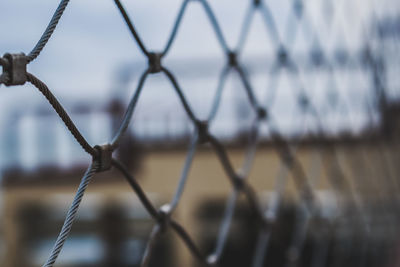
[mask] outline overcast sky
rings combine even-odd
[[[132,76],[131,82],[122,93],[127,98],[133,93],[138,77],[146,67],[146,61],[127,29],[113,1],[109,0],[71,0],[54,34],[38,58],[28,66],[28,70],[44,81],[66,107],[75,101],[85,101],[91,97],[103,101],[115,94],[115,83],[118,78],[117,72],[127,65]],[[195,2],[190,4],[184,18],[177,37],[165,61],[165,66],[170,67],[177,77],[195,110],[199,114],[205,115],[210,106],[195,101],[204,97],[204,102],[209,103],[215,89],[217,78],[225,60],[224,55],[201,5]],[[323,41],[325,50],[329,52],[341,46],[350,52],[359,50],[368,38],[372,21],[384,17],[398,14],[399,4],[397,0],[306,0],[306,12],[312,26],[311,35],[315,34]],[[46,27],[58,4],[55,0],[0,0],[0,54],[18,52],[28,53],[34,46]],[[165,46],[182,0],[158,0],[132,1],[123,2],[148,50],[159,51]],[[228,43],[229,47],[234,48],[237,42],[243,20],[250,1],[238,0],[209,0]],[[42,96],[29,84],[18,87],[0,87],[0,129],[4,129],[10,110],[27,110],[45,103]],[[162,113],[169,109],[177,107],[176,97],[163,77],[153,76],[145,87],[148,92],[138,110],[149,121],[148,112]],[[271,56],[274,52],[271,39],[260,16],[256,15],[241,60],[245,66],[250,67],[258,60],[272,60]],[[357,93],[367,95],[369,87],[365,76],[358,73],[339,74],[345,98],[350,99]],[[290,0],[267,0],[268,4],[281,37],[284,38],[288,20],[291,11]],[[312,36],[299,25],[300,30],[293,45],[293,51],[301,53],[310,49]],[[265,98],[265,91],[271,78],[264,75],[258,70],[254,70],[255,74],[250,76],[258,97]],[[280,80],[281,94],[278,98],[278,106],[290,107],[294,100],[288,98],[290,83],[287,77]],[[313,78],[305,79],[305,84],[325,85],[324,75],[319,75],[319,81]],[[228,101],[227,107],[221,110],[223,122],[234,111],[228,107],[233,103]],[[330,24],[326,10],[326,4],[333,4],[335,10]],[[99,134],[91,139],[91,144],[109,138],[108,134]],[[289,112],[287,108],[277,108],[275,112],[277,116]],[[239,81],[232,76],[229,87],[237,87]],[[355,83],[358,87],[349,96],[348,89]],[[179,120],[184,117],[183,111],[179,111]],[[157,133],[157,125],[149,130]],[[23,127],[29,131],[29,123]],[[160,94],[165,89],[168,93]],[[285,124],[293,125],[291,121]]]

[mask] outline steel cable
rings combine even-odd
[[[47,86],[47,85],[33,75],[34,74],[27,73],[27,80],[39,90],[45,97],[62,120],[68,129],[77,141],[86,152],[92,156],[96,155],[96,151],[92,148],[86,140],[81,134],[65,110],[57,99],[52,93]]]
[[[69,0],[62,0],[58,6],[46,29],[38,42],[32,50],[28,55],[27,57],[29,62],[33,61],[41,52],[49,40],[59,22],[59,21],[62,16],[65,9],[69,2]]]
[[[52,267],[54,264],[72,228],[72,226],[76,218],[77,212],[80,204],[84,195],[86,189],[94,174],[98,168],[98,164],[96,162],[89,166],[89,167],[82,179],[77,192],[71,205],[69,209],[65,220],[60,233],[57,239],[49,257],[43,267]]]

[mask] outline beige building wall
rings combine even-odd
[[[398,179],[400,171],[398,164],[399,155],[398,144],[385,145],[369,143],[357,145],[344,145],[336,146],[335,152],[351,190],[357,193],[361,202],[366,199],[394,197],[399,191]],[[173,216],[184,226],[195,241],[199,240],[199,223],[195,215],[199,207],[205,200],[226,199],[233,189],[214,151],[208,148],[200,148],[195,155],[182,198]],[[71,177],[74,183],[61,186],[48,186],[44,184],[28,187],[20,186],[8,187],[4,189],[4,211],[1,219],[7,249],[4,266],[13,267],[15,258],[19,256],[18,251],[18,231],[16,225],[16,221],[18,206],[28,201],[50,201],[56,196],[61,194],[70,196],[68,203],[62,203],[60,211],[66,213],[68,207],[78,186],[77,180]],[[141,163],[140,171],[134,175],[143,189],[158,206],[170,201],[175,193],[186,155],[186,150],[175,150],[161,151],[153,150],[145,153]],[[266,204],[267,200],[267,193],[274,191],[275,181],[281,166],[281,162],[274,148],[269,146],[264,146],[258,149],[248,180],[258,194],[260,199]],[[297,156],[311,180],[315,189],[322,192],[333,191],[328,175],[333,156],[324,149],[309,145],[298,147]],[[132,201],[132,208],[141,207],[137,199],[127,183],[114,171],[100,174],[107,179],[97,180],[95,175],[82,202],[82,208],[89,202],[92,195],[100,196],[104,200],[117,198],[122,195],[128,195]],[[176,254],[180,266],[191,266],[192,257],[182,242],[175,236],[177,249]],[[243,162],[244,158],[244,149],[232,148],[227,151],[234,168],[238,170]],[[297,195],[293,177],[289,176],[287,180],[286,195],[295,199]]]

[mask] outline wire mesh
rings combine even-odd
[[[353,64],[367,69],[371,74],[371,78],[379,105],[385,105],[384,84],[380,59],[367,44],[364,53],[350,58],[345,51],[336,58],[327,57],[322,43],[317,34],[313,34],[313,26],[305,10],[306,2],[301,0],[290,1],[291,11],[284,35],[279,33],[267,1],[259,0],[249,1],[248,7],[237,42],[233,48],[229,46],[215,14],[207,0],[184,0],[181,6],[164,49],[160,52],[149,51],[137,32],[134,24],[120,0],[113,0],[119,11],[135,42],[148,62],[148,66],[143,72],[116,133],[107,145],[91,146],[76,126],[63,107],[46,84],[29,72],[26,72],[24,79],[36,87],[45,97],[73,136],[85,152],[92,156],[93,162],[83,177],[62,228],[48,259],[43,266],[49,267],[54,265],[71,230],[79,205],[91,179],[98,172],[102,172],[114,168],[122,174],[156,223],[149,237],[141,266],[147,266],[157,239],[168,229],[172,229],[183,241],[198,262],[206,266],[217,266],[226,244],[239,196],[243,195],[254,213],[257,221],[259,236],[255,250],[252,266],[256,267],[263,266],[266,250],[287,181],[287,176],[291,174],[300,197],[300,209],[297,214],[296,227],[289,247],[286,266],[295,266],[304,245],[306,234],[312,218],[317,217],[323,212],[313,185],[321,168],[325,169],[336,199],[340,200],[350,196],[353,207],[341,210],[341,216],[336,223],[341,224],[348,220],[356,220],[361,226],[366,237],[371,232],[368,215],[341,167],[341,156],[330,141],[316,147],[312,170],[307,171],[297,155],[297,149],[304,136],[309,136],[310,132],[303,128],[295,139],[282,135],[277,125],[279,118],[269,111],[274,103],[278,88],[275,84],[283,72],[290,73],[289,80],[301,112],[296,115],[298,120],[303,121],[310,115],[315,121],[316,126],[311,135],[318,140],[325,140],[329,133],[325,124],[300,78],[301,66],[291,54],[291,50],[300,26],[306,31],[311,32],[313,47],[308,54],[310,68],[326,69],[331,77],[334,90],[337,86],[335,82],[334,71],[337,65]],[[121,139],[127,131],[147,78],[154,73],[163,73],[171,84],[195,130],[192,137],[176,191],[171,201],[157,210],[135,178],[130,173],[127,167],[113,156],[113,152],[121,146]],[[211,108],[206,120],[200,119],[194,112],[173,72],[163,64],[163,60],[173,46],[188,6],[197,1],[206,13],[219,44],[225,55],[225,65],[219,75],[218,84]],[[212,147],[233,189],[227,201],[225,210],[216,241],[214,251],[208,255],[201,251],[182,225],[172,217],[183,193],[196,150],[207,144]],[[242,84],[249,104],[254,113],[255,118],[248,132],[248,140],[245,157],[240,169],[236,171],[222,142],[209,131],[223,100],[223,92],[227,78],[235,72]],[[253,18],[257,13],[261,15],[275,51],[275,58],[270,71],[272,79],[267,101],[258,99],[248,73],[241,59],[242,54],[252,23]],[[276,199],[269,204],[267,210],[263,209],[256,191],[249,182],[248,178],[260,139],[260,128],[263,124],[268,128],[269,138],[280,158],[281,168],[276,177]],[[27,65],[35,60],[46,46],[68,5],[69,0],[62,0],[39,41],[29,54],[23,57]],[[0,83],[10,86],[17,85],[14,75],[22,73],[20,69],[15,68],[16,61],[5,56],[0,61],[4,71],[0,78]],[[346,104],[341,102],[331,103],[333,99],[328,96],[326,101],[335,107]],[[317,266],[324,252],[322,247],[315,260]],[[357,214],[355,219],[351,216],[355,209]]]

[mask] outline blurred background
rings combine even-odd
[[[236,170],[245,174],[260,200],[266,215],[276,218],[268,240],[256,226],[254,216],[242,196],[238,198],[219,266],[400,266],[400,165],[400,3],[396,0],[274,0],[254,1],[208,0],[229,48],[235,52],[260,105],[266,109],[280,138],[289,144],[306,173],[319,204],[318,213],[308,212],[293,174],[280,157],[268,123],[257,123],[258,133],[254,157],[247,157],[255,142],[252,130],[256,117],[251,106],[240,74],[234,70],[226,72],[227,56],[200,1],[191,1],[186,7],[177,35],[163,63],[175,76],[196,116],[204,120],[208,118],[218,88],[223,88],[219,108],[208,130],[223,143]],[[13,87],[0,86],[0,267],[41,266],[46,260],[61,227],[80,180],[91,159],[73,138],[46,100],[31,84]],[[28,69],[48,85],[91,145],[107,143],[118,128],[126,108],[148,63],[130,34],[113,1],[71,1],[47,46]],[[148,77],[134,113],[129,131],[117,153],[157,208],[170,201],[175,192],[195,129],[166,76],[158,72]],[[139,266],[152,228],[155,223],[121,175],[112,170],[95,176],[84,197],[72,232],[55,266]],[[183,225],[195,242],[206,255],[213,253],[232,188],[214,150],[207,144],[198,147],[191,165],[184,192],[173,217]],[[42,34],[58,4],[54,1],[2,0],[0,4],[0,53],[29,52]],[[166,44],[183,0],[148,0],[123,3],[148,51],[162,51]],[[197,266],[196,260],[176,234],[169,230],[156,242],[149,266]]]

